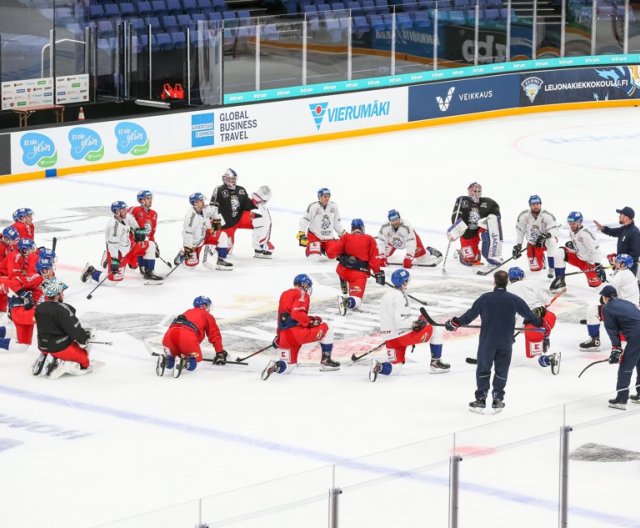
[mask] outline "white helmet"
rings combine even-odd
[[[225,185],[233,189],[236,185],[237,179],[238,178],[237,174],[233,169],[229,168],[223,173],[222,178],[222,180]]]
[[[259,202],[263,202],[265,203],[269,201],[272,195],[271,190],[268,186],[264,185],[258,188],[258,190],[253,192],[252,195],[253,199]]]

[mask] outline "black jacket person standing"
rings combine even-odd
[[[531,311],[525,302],[519,297],[506,291],[509,275],[504,271],[497,271],[494,275],[494,290],[480,296],[468,311],[459,317],[453,317],[444,324],[448,331],[455,331],[458,327],[468,325],[480,315],[482,322],[478,350],[478,360],[476,372],[477,389],[475,393],[475,400],[469,404],[471,411],[482,413],[486,406],[486,399],[490,386],[490,379],[492,367],[494,368],[493,387],[492,395],[493,399],[492,407],[497,413],[505,406],[503,401],[511,357],[516,314],[521,315],[525,321],[536,326],[543,326],[543,321]]]

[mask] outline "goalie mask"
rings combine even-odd
[[[231,189],[235,188],[237,181],[237,174],[232,168],[228,168],[222,176],[222,180],[225,185]]]
[[[474,203],[478,203],[479,202],[482,195],[482,187],[478,182],[474,182],[469,185],[468,190],[468,194],[470,198]]]

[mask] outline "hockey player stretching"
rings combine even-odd
[[[274,343],[280,351],[280,359],[275,361],[271,359],[262,373],[262,379],[266,380],[275,372],[281,374],[285,372],[288,365],[297,365],[299,351],[302,345],[319,341],[322,351],[321,370],[339,370],[340,363],[331,359],[331,355],[333,347],[333,331],[320,317],[308,315],[313,282],[307,274],[300,274],[295,277],[293,282],[294,288],[284,291],[280,297],[278,311],[277,336]]]
[[[431,351],[431,373],[442,373],[450,370],[450,365],[441,361],[442,347],[442,329],[428,324],[425,318],[421,316],[413,322],[406,290],[410,279],[410,274],[406,269],[396,270],[392,275],[391,281],[395,289],[388,291],[382,299],[380,310],[380,330],[385,336],[385,343],[387,350],[387,361],[383,362],[373,361],[369,375],[370,381],[375,382],[379,374],[386,375],[391,374],[394,365],[405,363],[406,347],[429,342]]]
[[[137,257],[137,263],[141,272],[146,280],[162,280],[154,273],[155,265],[155,257],[159,257],[159,249],[155,239],[158,214],[151,208],[153,200],[153,194],[147,190],[142,190],[137,195],[138,206],[131,208],[130,212],[138,224],[139,228],[144,229],[147,239],[155,244],[155,253],[152,258],[145,258],[147,255]],[[132,243],[136,243],[133,231],[130,235],[132,239]]]
[[[335,239],[334,232],[341,236],[347,232],[343,227],[337,205],[331,201],[331,191],[327,188],[321,188],[318,192],[318,201],[310,204],[299,223],[299,230],[296,236],[301,246],[306,248],[306,256],[314,260],[319,260],[322,255],[326,253],[326,248],[329,242]]]

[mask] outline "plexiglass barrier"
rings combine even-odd
[[[282,12],[276,15],[254,16],[246,9],[235,9],[221,1],[155,3],[140,0],[104,2],[84,0],[17,0],[0,16],[0,81],[65,75],[90,74],[92,100],[108,99],[125,100],[138,98],[177,101],[195,105],[222,104],[225,95],[250,91],[346,81],[472,65],[551,57],[632,53],[640,51],[640,6],[627,0],[533,0],[518,2],[499,0],[354,0],[339,2],[285,0],[270,10]],[[164,88],[167,84],[173,88],[169,94]]]
[[[611,409],[606,403],[610,393],[514,417],[504,414],[479,416],[477,427],[290,475],[102,525],[109,528],[234,526],[247,527],[303,526],[307,527],[368,526],[513,526],[517,518],[521,526],[578,526],[588,528],[602,526],[637,526],[637,513],[634,500],[638,482],[637,470],[640,451],[640,406],[631,403],[626,411]]]

